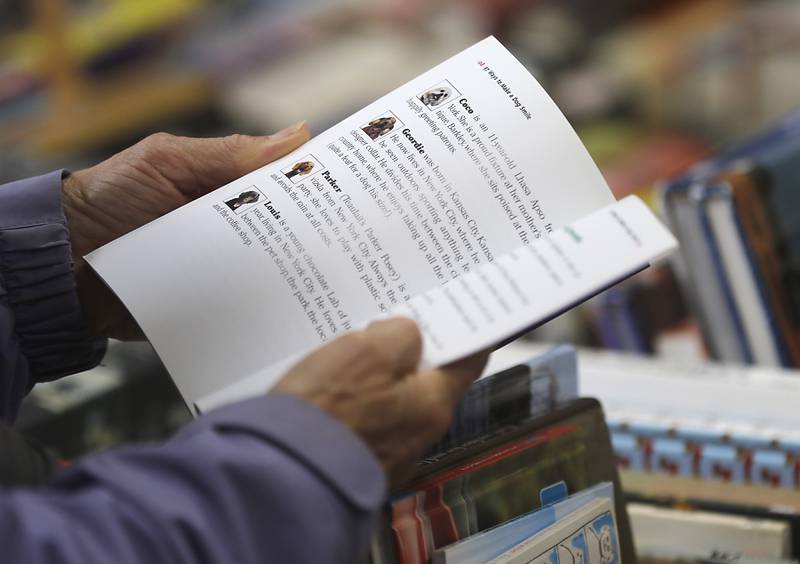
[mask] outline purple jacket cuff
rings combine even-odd
[[[0,540],[4,562],[45,562],[55,558],[64,563],[116,562],[121,564],[183,562],[234,562],[238,564],[313,562],[347,563],[362,562],[376,523],[385,487],[382,469],[365,446],[341,424],[308,404],[289,396],[267,395],[226,407],[199,418],[165,445],[129,447],[92,456],[58,475],[51,487],[34,490],[20,489],[0,496]]]
[[[105,340],[91,338],[86,329],[77,296],[75,279],[72,269],[69,235],[62,209],[61,196],[61,170],[44,175],[0,186],[0,364],[3,368],[0,383],[0,418],[11,418],[24,394],[37,382],[56,378],[91,368],[98,363],[105,349]]]
[[[355,507],[363,511],[374,512],[379,508],[386,494],[387,486],[384,472],[378,461],[364,442],[339,421],[302,400],[285,394],[270,394],[240,402],[209,412],[178,436],[177,441],[185,433],[190,435],[202,431],[205,426],[210,426],[222,433],[226,431],[249,434],[278,446],[293,458],[301,461]]]

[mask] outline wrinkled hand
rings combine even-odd
[[[309,131],[302,122],[269,137],[252,137],[240,135],[209,139],[183,138],[161,133],[149,137],[94,167],[71,174],[63,183],[63,206],[69,229],[79,297],[90,329],[94,334],[119,338],[139,338],[141,332],[123,306],[93,273],[82,257],[101,246],[289,152],[309,139]]]
[[[291,394],[313,404],[341,421],[364,440],[382,464],[392,485],[399,485],[411,475],[414,464],[447,430],[455,407],[470,385],[480,374],[487,361],[488,353],[480,353],[442,368],[418,371],[421,352],[421,336],[414,322],[404,317],[373,322],[366,330],[346,334],[302,360],[273,388],[272,393]]]

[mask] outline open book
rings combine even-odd
[[[88,262],[125,303],[161,357],[187,403],[198,411],[266,391],[297,358],[348,330],[361,327],[379,316],[402,315],[415,318],[424,335],[423,364],[438,366],[503,341],[550,318],[656,260],[675,247],[675,241],[641,201],[632,196],[616,203],[598,170],[563,115],[528,71],[494,38],[487,38],[352,115],[291,153],[91,253]]]

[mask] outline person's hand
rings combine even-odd
[[[167,213],[192,200],[288,153],[309,139],[309,132],[304,122],[285,129],[272,136],[254,137],[239,135],[209,139],[184,138],[161,133],[149,137],[94,167],[71,174],[63,181],[63,206],[69,230],[79,297],[90,331],[97,335],[121,338],[139,338],[141,332],[123,306],[93,273],[82,257],[101,246]]]
[[[288,372],[272,391],[296,396],[316,406],[341,421],[364,440],[382,464],[391,483],[397,487],[412,474],[414,464],[447,430],[455,407],[470,385],[480,374],[487,361],[488,353],[481,353],[441,368],[418,371],[421,352],[421,336],[415,323],[406,317],[373,322],[366,330],[346,334],[308,356]]]

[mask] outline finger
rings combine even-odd
[[[324,371],[335,374],[341,371],[356,373],[363,368],[364,361],[374,371],[376,360],[383,370],[388,365],[394,374],[406,374],[415,370],[419,362],[421,347],[421,337],[415,323],[407,318],[396,318],[383,321],[374,322],[365,330],[346,333],[308,355],[292,368],[289,372],[314,372],[322,366]]]
[[[230,151],[230,160],[229,165],[235,179],[285,155],[309,140],[310,136],[307,124],[303,121],[288,127],[270,136],[255,137],[244,135],[236,135],[220,138],[219,140],[222,147],[209,147],[210,151],[223,150]]]
[[[394,368],[394,373],[398,375],[405,375],[417,370],[421,358],[422,348],[422,337],[416,322],[409,318],[401,317],[376,321],[370,324],[366,331],[368,337]]]
[[[462,397],[470,385],[481,373],[488,358],[488,352],[482,352],[440,368],[418,372],[403,381],[399,389],[406,407],[405,418],[422,452],[445,433],[450,424],[455,406]]]
[[[175,156],[162,172],[166,176],[187,196],[197,197],[236,179],[287,154],[307,141],[311,137],[306,122],[300,122],[269,136],[232,135],[225,137],[205,139],[195,138],[174,138],[170,148]]]
[[[489,351],[482,351],[448,365],[419,373],[419,380],[420,392],[444,408],[452,409],[463,396],[471,384],[478,378],[485,367],[489,356]]]

